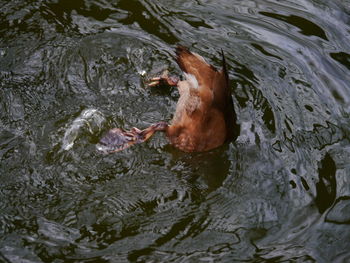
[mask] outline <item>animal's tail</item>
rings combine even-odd
[[[228,81],[228,74],[226,61],[223,50],[221,48],[222,63],[222,70],[225,76],[227,81]]]

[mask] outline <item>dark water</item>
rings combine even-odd
[[[278,1],[204,1],[98,0],[1,1],[0,8],[0,262],[288,262],[350,262],[350,121],[350,2],[318,0]],[[163,134],[158,134],[150,141],[113,155],[100,155],[95,146],[102,134],[112,127],[143,128],[154,122],[171,119],[178,97],[176,89],[145,89],[145,79],[168,69],[175,74],[181,74],[174,60],[174,48],[179,44],[186,45],[216,66],[220,66],[220,48],[226,53],[234,100],[241,131],[238,141],[206,153],[188,154],[180,152],[169,145]]]

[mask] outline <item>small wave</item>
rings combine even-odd
[[[62,150],[70,150],[73,146],[75,141],[79,135],[83,131],[87,131],[91,134],[95,134],[99,132],[102,126],[105,121],[105,118],[101,112],[96,109],[84,109],[81,113],[72,123],[66,130],[64,136],[62,140]]]

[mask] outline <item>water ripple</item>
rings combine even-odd
[[[0,156],[0,211],[0,258],[6,261],[96,261],[100,262],[121,261],[183,262],[192,261],[229,262],[240,261],[306,261],[329,262],[346,260],[349,250],[348,211],[349,183],[349,122],[350,16],[348,1],[267,1],[198,1],[98,0],[70,2],[66,0],[36,1],[2,2],[0,22]],[[189,154],[173,149],[163,134],[158,134],[149,141],[113,155],[101,155],[94,148],[102,133],[113,127],[128,129],[132,127],[144,128],[155,122],[171,120],[178,97],[176,89],[147,89],[145,83],[149,77],[158,75],[166,69],[176,75],[181,74],[175,59],[174,47],[179,44],[186,45],[217,67],[221,66],[220,49],[224,52],[228,65],[230,82],[241,132],[236,142],[205,153]]]

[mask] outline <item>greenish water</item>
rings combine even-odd
[[[96,0],[1,1],[0,8],[0,261],[7,262],[350,262],[350,145],[349,141],[350,85],[350,2],[314,0],[280,1],[204,1]],[[221,64],[219,52],[223,48],[228,65],[235,106],[242,132],[236,141],[209,152],[194,154],[183,153],[173,148],[162,134],[157,134],[149,141],[116,154],[102,155],[94,147],[103,134],[112,127],[143,128],[155,122],[171,120],[178,97],[176,89],[145,89],[145,80],[167,69],[174,74],[182,74],[174,61],[174,49],[179,43],[203,56],[218,68]]]

